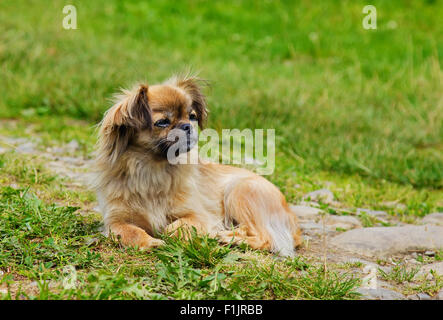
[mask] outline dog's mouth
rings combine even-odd
[[[180,154],[189,152],[197,143],[197,139],[190,133],[186,134],[186,139],[181,138],[177,137],[174,141],[169,140],[166,138],[161,140],[158,144],[157,153],[161,155],[163,158],[174,157],[178,157]]]

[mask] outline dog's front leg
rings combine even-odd
[[[203,223],[198,219],[196,218],[195,214],[189,214],[178,219],[166,226],[165,231],[167,234],[171,234],[175,236],[183,237],[185,239],[189,239],[191,235],[191,231],[195,228],[195,229],[198,234],[203,234],[207,232],[207,229],[204,223]]]
[[[117,222],[119,223],[114,223],[109,226],[110,231],[115,235],[119,236],[121,243],[125,246],[135,247],[136,246],[140,249],[148,249],[160,246],[164,244],[164,241],[154,238],[147,233],[142,229],[134,225],[128,223],[122,222]]]

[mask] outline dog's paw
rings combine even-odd
[[[229,244],[233,244],[238,245],[245,241],[240,237],[239,238],[239,233],[234,232],[230,230],[222,230],[224,231],[220,231],[216,234],[216,238],[222,243]]]
[[[165,243],[163,240],[154,238],[150,238],[143,242],[139,247],[140,250],[147,251],[151,249],[165,245]]]

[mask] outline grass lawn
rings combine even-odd
[[[364,1],[236,1],[226,2],[180,1],[70,1],[77,9],[77,30],[64,30],[62,26],[64,1],[17,1],[0,1],[0,145],[2,136],[40,138],[44,147],[56,146],[76,139],[81,147],[76,156],[89,157],[95,142],[94,125],[110,105],[109,99],[115,91],[141,80],[153,84],[190,67],[213,84],[207,93],[210,112],[208,126],[219,131],[224,128],[275,128],[277,137],[275,173],[268,178],[282,190],[290,202],[297,203],[306,192],[326,187],[332,191],[343,207],[382,209],[406,222],[443,209],[443,48],[442,1],[372,1],[377,9],[377,30],[364,30],[362,25]],[[95,196],[84,188],[73,185],[45,168],[43,159],[9,152],[0,155],[0,282],[9,288],[5,298],[98,299],[146,298],[237,299],[351,299],[360,281],[349,273],[350,265],[324,267],[321,261],[301,256],[291,260],[279,260],[267,253],[220,246],[211,239],[196,236],[189,244],[167,238],[167,246],[149,253],[123,248],[115,241],[100,235],[100,218],[96,215],[81,215],[81,211],[95,204]],[[391,208],[384,205],[388,201],[397,201],[405,206]]]

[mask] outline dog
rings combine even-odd
[[[301,234],[296,216],[289,208],[284,196],[276,186],[261,176],[242,168],[200,161],[196,164],[172,164],[168,161],[167,152],[173,143],[166,138],[171,130],[181,130],[188,138],[184,152],[192,152],[191,140],[195,140],[195,132],[203,127],[208,114],[206,99],[203,93],[204,81],[194,76],[175,76],[162,83],[155,85],[139,84],[131,90],[124,90],[116,97],[114,105],[106,111],[99,127],[92,184],[96,192],[106,232],[116,235],[124,246],[133,246],[142,249],[148,249],[164,245],[163,241],[157,237],[160,232],[175,236],[182,230],[192,230],[215,237],[222,243],[245,243],[254,249],[267,250],[283,256],[294,256],[296,246],[301,245]]]

